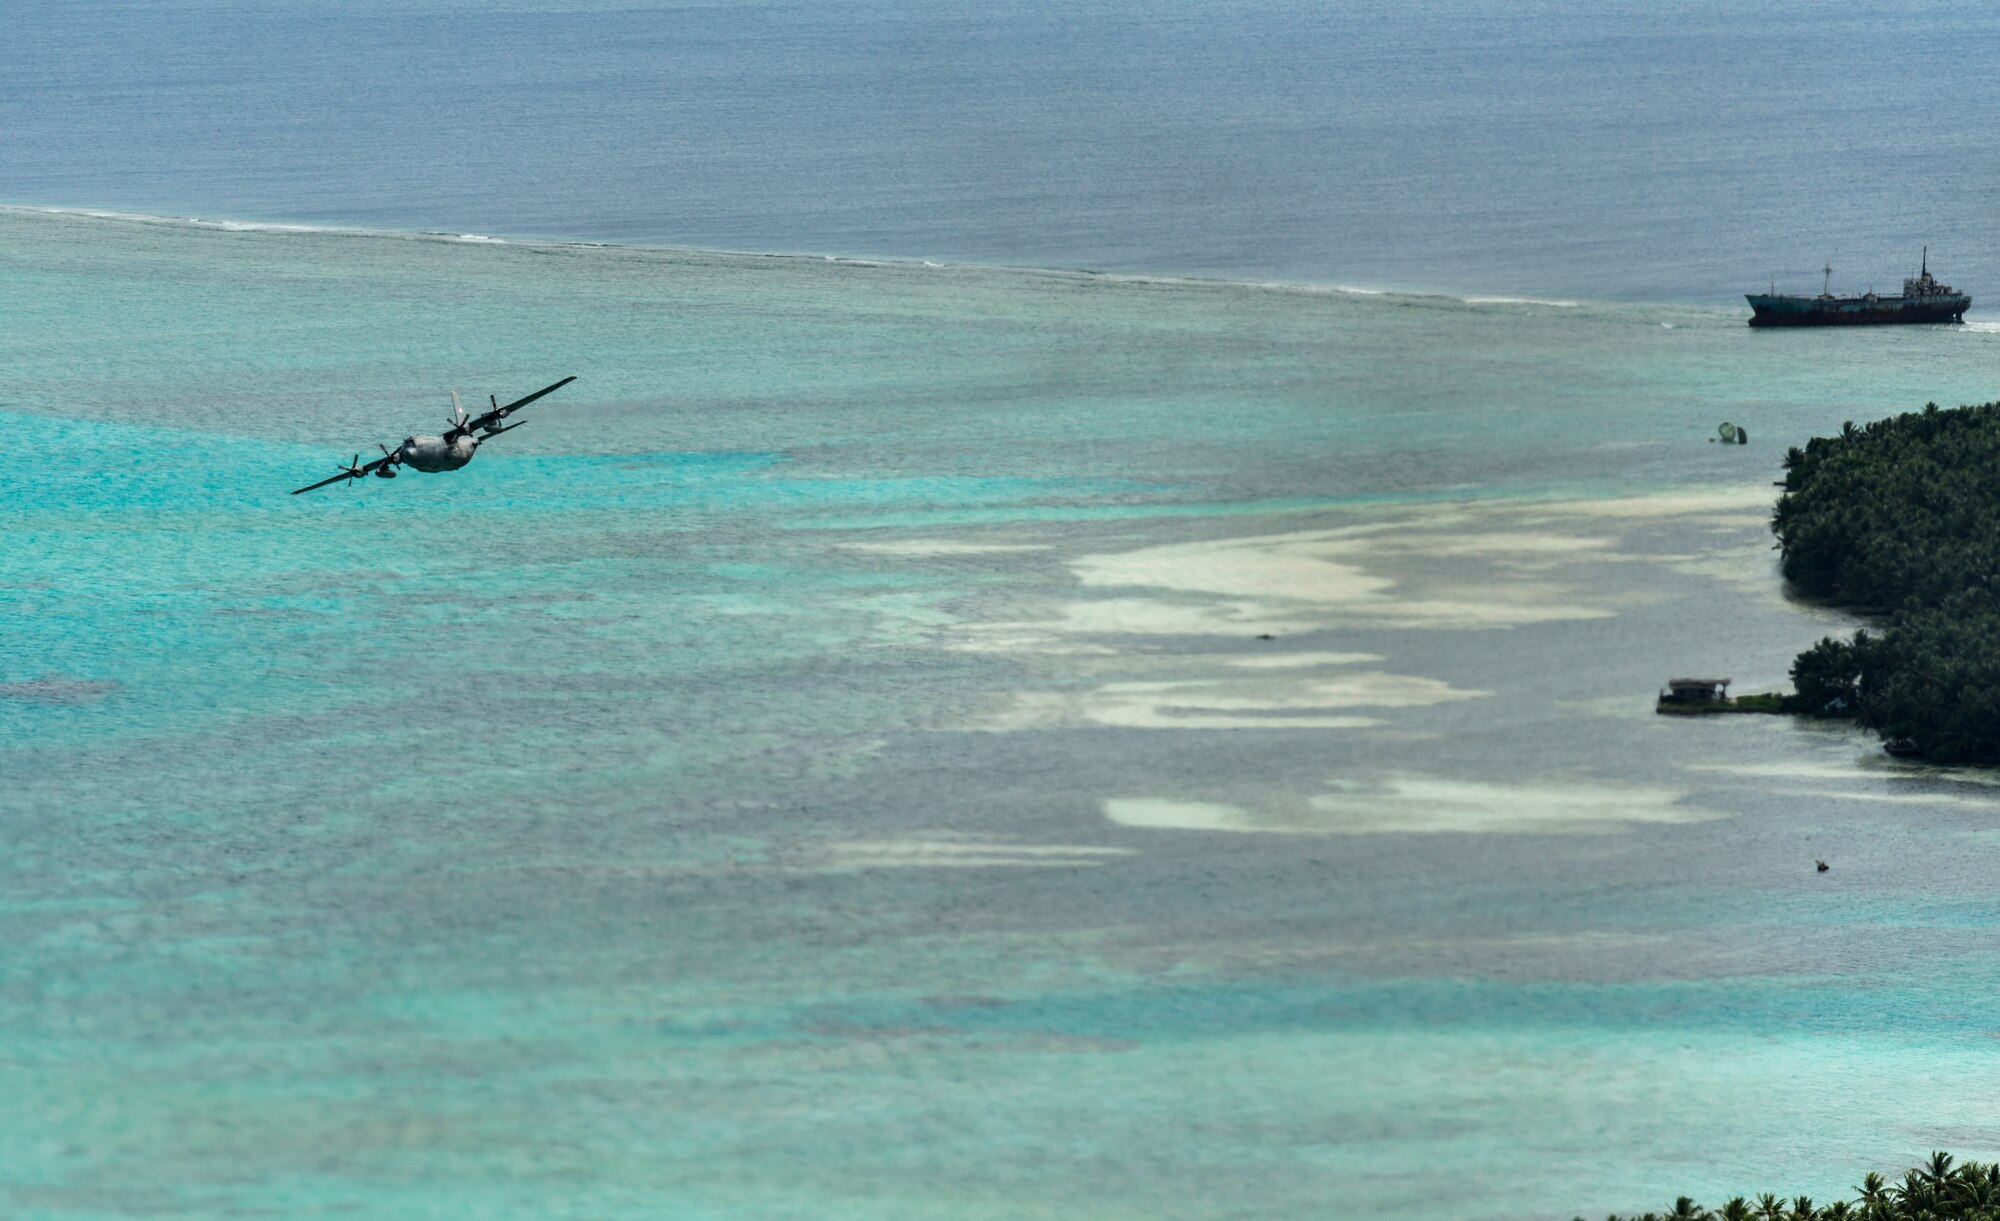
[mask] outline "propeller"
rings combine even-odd
[[[357,452],[352,458],[349,464],[337,468],[348,476],[348,483],[350,487],[353,480],[357,479],[366,473],[359,464],[359,456]]]
[[[377,466],[373,473],[378,477],[386,479],[395,477],[397,473],[395,468],[401,461],[398,451],[391,451],[384,445],[377,444],[384,454],[384,459],[381,465]]]
[[[491,438],[506,429],[498,426],[512,413],[577,379],[572,375],[535,392],[513,401],[503,407],[497,403],[497,395],[489,394],[490,416],[483,426],[484,437]]]
[[[450,392],[453,404],[453,416],[450,427],[444,438],[448,443],[472,431],[465,426],[469,416],[461,404],[459,394],[455,389]]]

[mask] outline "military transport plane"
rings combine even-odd
[[[293,491],[294,495],[346,480],[358,479],[371,474],[381,478],[394,478],[402,465],[426,474],[460,469],[472,460],[481,442],[520,426],[524,421],[511,424],[503,423],[511,413],[577,379],[572,375],[504,406],[497,404],[497,396],[489,396],[490,411],[471,418],[460,403],[457,391],[450,392],[455,410],[451,426],[442,436],[429,435],[408,437],[394,450],[378,445],[384,455],[364,465],[359,463],[359,453],[336,475]]]

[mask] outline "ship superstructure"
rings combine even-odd
[[[1815,297],[1782,295],[1774,293],[1745,295],[1753,310],[1750,326],[1845,325],[1940,322],[1961,322],[1972,298],[1938,281],[1928,272],[1926,246],[1919,276],[1904,279],[1902,295],[1885,297],[1872,292],[1853,297],[1838,297],[1830,294],[1830,265],[1826,267],[1822,293]]]

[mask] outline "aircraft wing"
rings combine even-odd
[[[560,388],[575,380],[576,376],[572,375],[546,387],[508,404],[496,407],[492,410],[468,421],[463,427],[469,430],[480,430],[505,419],[511,413]]]
[[[292,491],[294,495],[313,490],[345,480],[361,477],[371,473],[391,460],[391,456],[387,455],[356,467],[343,467],[340,473],[310,485]]]

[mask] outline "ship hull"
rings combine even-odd
[[[1794,326],[1865,325],[1962,322],[1964,313],[1971,303],[1971,297],[1962,294],[1938,300],[1914,302],[1898,298],[1880,299],[1873,301],[1851,298],[1819,298],[1746,295],[1754,313],[1748,324],[1755,327]]]

